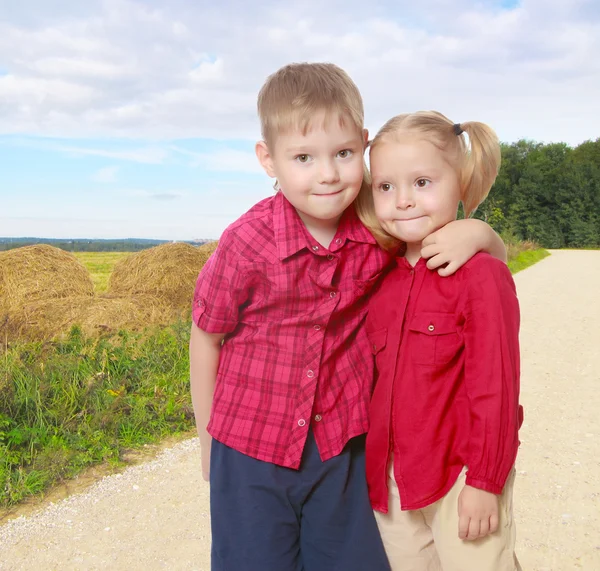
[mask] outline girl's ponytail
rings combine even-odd
[[[465,132],[469,138],[469,146],[463,164],[461,175],[462,202],[466,217],[473,213],[476,209],[486,198],[497,176],[501,161],[501,150],[498,138],[494,130],[485,124],[478,122],[467,122],[459,125],[457,130],[457,124],[453,126],[454,134],[460,131]],[[462,137],[462,133],[456,135]]]

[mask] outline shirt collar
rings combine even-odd
[[[396,264],[399,269],[408,270],[415,270],[427,269],[426,264],[428,261],[421,257],[413,267],[403,255],[396,255]]]
[[[279,190],[273,199],[273,219],[274,235],[278,250],[278,255],[281,260],[288,258],[301,250],[318,244],[306,229],[296,210]],[[336,234],[329,248],[332,252],[338,250],[348,241],[376,244],[376,240],[360,221],[356,213],[353,204],[342,215]]]
[[[273,201],[273,224],[275,240],[280,260],[283,260],[293,255],[304,248],[309,246],[306,236],[304,225],[295,209],[285,197],[281,191],[277,191]]]

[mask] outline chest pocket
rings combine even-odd
[[[412,316],[409,322],[408,327],[410,338],[410,357],[414,363],[422,365],[445,365],[454,359],[462,348],[462,341],[461,328],[458,323],[457,317],[453,314],[435,313],[419,313]]]

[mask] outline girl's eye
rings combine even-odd
[[[427,179],[421,178],[416,181],[416,183],[419,188],[423,188],[427,186],[429,182]]]
[[[391,190],[391,185],[388,183],[384,183],[380,185],[380,190],[384,192],[387,192]]]
[[[309,158],[309,155],[305,154],[301,154],[296,157],[296,160],[302,163],[304,163],[308,162]]]
[[[339,157],[344,158],[351,156],[352,152],[351,150],[347,149],[340,151],[338,154]]]

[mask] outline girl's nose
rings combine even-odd
[[[415,206],[413,193],[406,190],[400,189],[396,191],[396,208],[401,210],[405,210],[411,208]]]

